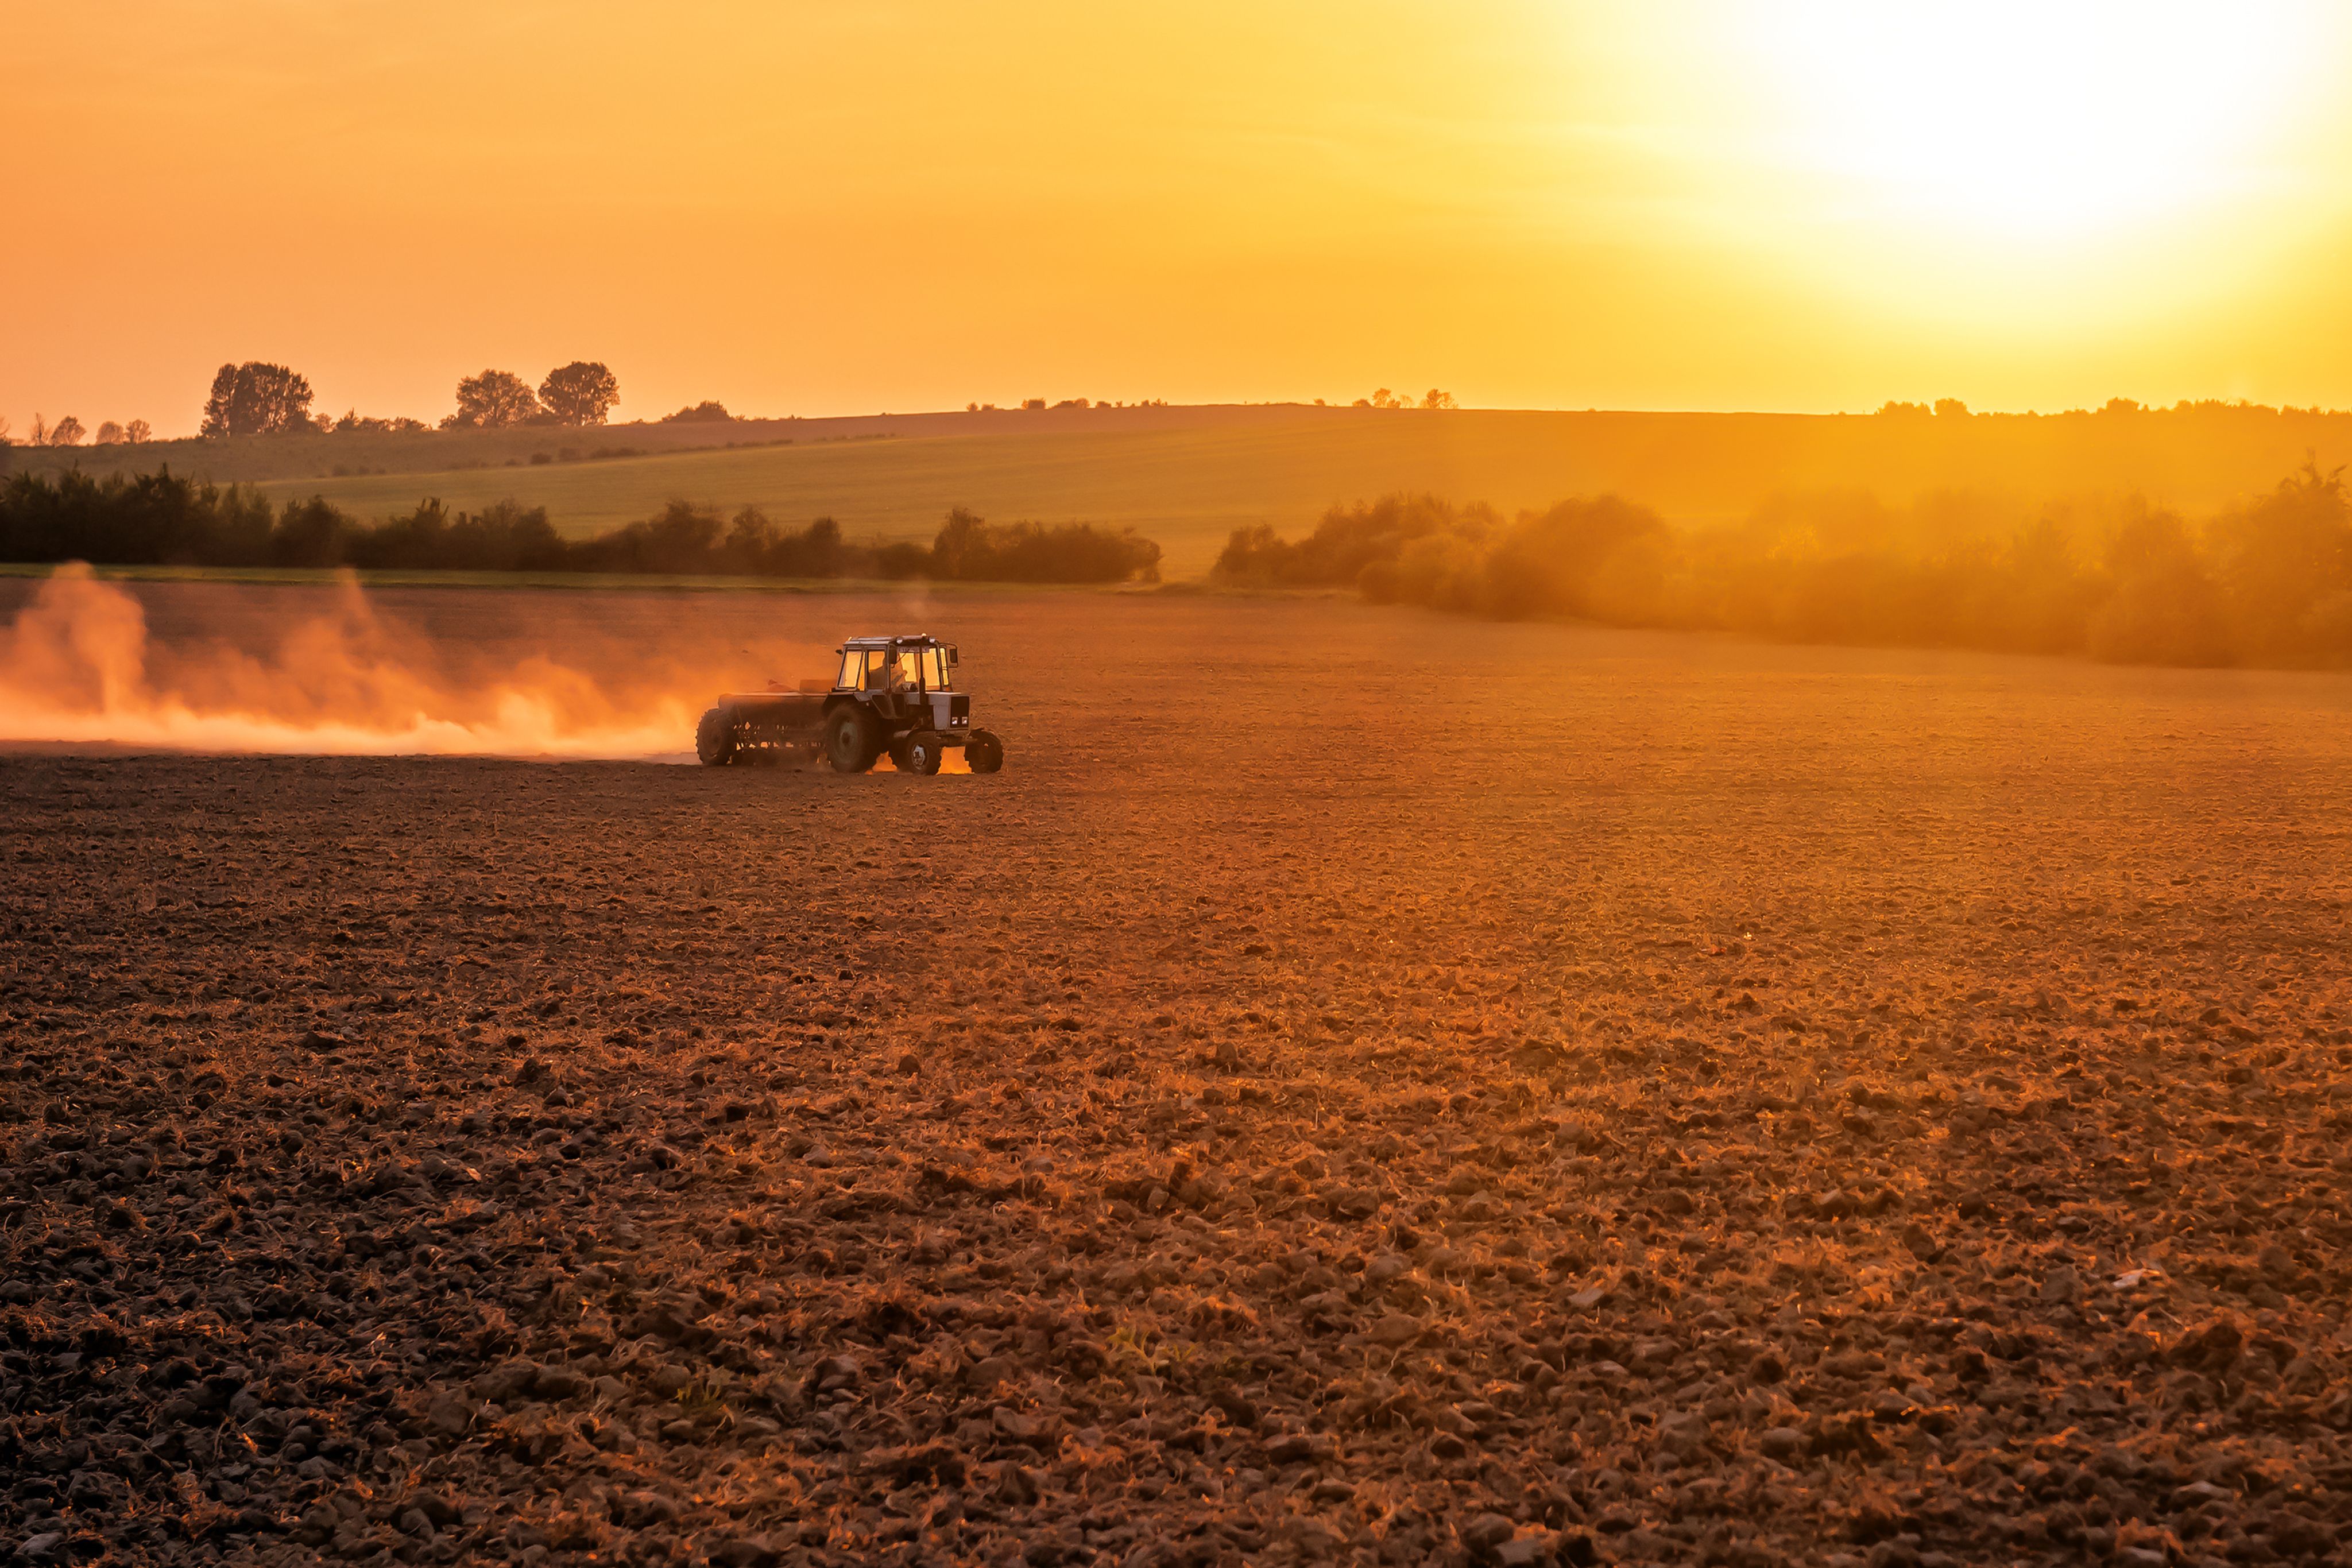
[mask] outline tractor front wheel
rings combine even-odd
[[[992,774],[1001,769],[1003,762],[1003,747],[1001,739],[992,732],[976,729],[968,738],[965,748],[966,759],[971,771],[975,774]]]
[[[863,773],[870,770],[881,747],[877,720],[866,708],[856,704],[844,704],[826,721],[826,749],[833,768],[840,773]]]
[[[904,771],[921,776],[934,776],[940,772],[942,761],[940,737],[929,731],[919,731],[910,736],[903,744],[904,761],[901,765]]]
[[[708,711],[699,721],[696,739],[697,755],[702,765],[709,767],[723,766],[732,760],[736,751],[734,735],[737,716],[731,708],[720,706]]]

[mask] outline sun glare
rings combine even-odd
[[[1801,175],[1822,177],[1855,216],[1890,216],[1995,240],[2062,241],[2207,209],[2272,188],[2291,132],[2314,98],[2321,36],[2334,25],[2318,7],[2291,0],[2170,5],[2142,0],[1973,0],[1966,4],[1884,4],[1864,0],[1815,0],[1752,16],[1742,30],[1743,52],[1759,61],[1771,125],[1763,152]]]

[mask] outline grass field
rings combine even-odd
[[[950,508],[965,505],[993,519],[1082,520],[1133,528],[1162,544],[1171,578],[1204,573],[1232,528],[1260,521],[1304,527],[1332,499],[1354,495],[1349,473],[1360,459],[1350,447],[1301,439],[1303,431],[1265,430],[960,435],[684,453],[571,465],[267,483],[264,491],[278,499],[318,493],[362,517],[404,510],[427,495],[470,510],[509,497],[545,507],[566,535],[593,534],[654,514],[673,498],[707,503],[729,511],[751,504],[788,525],[832,515],[851,538],[929,540]],[[1437,485],[1448,476],[1423,466],[1402,482]]]
[[[1437,413],[1272,405],[928,414],[573,431],[541,428],[58,450],[13,449],[4,455],[19,469],[105,472],[169,464],[175,471],[256,484],[275,499],[320,495],[364,518],[405,511],[428,496],[468,510],[507,498],[546,507],[561,531],[581,537],[652,515],[673,499],[761,509],[787,525],[831,515],[853,538],[927,539],[950,507],[969,506],[992,519],[1129,525],[1163,545],[1165,576],[1179,580],[1204,573],[1232,528],[1257,523],[1302,531],[1328,507],[1408,488],[1515,509],[1609,490],[1643,502],[1684,524],[1734,520],[1778,494],[1831,490],[1868,492],[1896,505],[1943,489],[2042,500],[2135,492],[2196,514],[2270,487],[2311,454],[2325,465],[2352,459],[2352,415],[2213,405],[2191,410],[1958,417],[1465,411]]]

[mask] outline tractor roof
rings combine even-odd
[[[931,634],[903,634],[894,635],[853,636],[845,639],[842,650],[886,648],[910,645],[921,646],[946,645]]]

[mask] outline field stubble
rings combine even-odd
[[[457,760],[7,755],[0,923],[0,1248],[4,1541],[136,1558],[987,1563],[2343,1561],[2352,1539],[2352,1383],[2345,1368],[2352,1019],[2345,970],[2350,684],[2326,677],[2163,673],[1444,622],[1348,605],[1044,596],[927,604],[1011,750],[993,779]],[[522,595],[420,594],[418,623],[495,652]],[[773,601],[697,599],[697,638],[772,634]],[[573,613],[652,635],[660,598],[564,596]],[[187,587],[147,591],[163,638],[226,613]],[[814,643],[908,605],[835,598]]]

